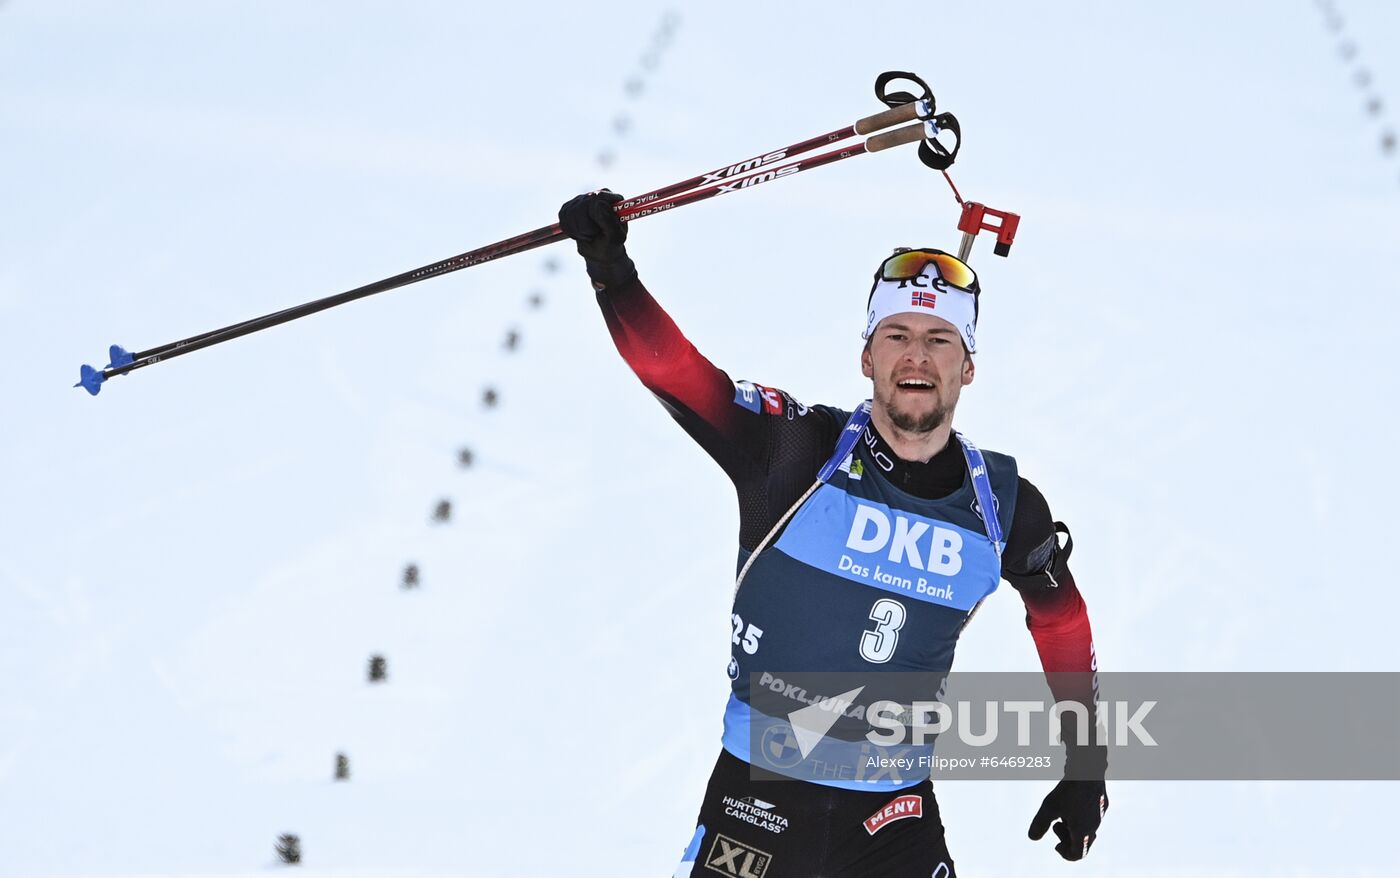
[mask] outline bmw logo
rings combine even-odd
[[[760,745],[762,757],[771,765],[780,768],[789,768],[798,764],[803,758],[796,739],[790,726],[785,723],[776,723],[767,727],[762,734]]]

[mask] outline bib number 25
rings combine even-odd
[[[886,663],[891,658],[897,644],[899,632],[905,623],[907,615],[906,608],[898,601],[888,598],[881,598],[875,602],[869,614],[869,618],[876,623],[875,629],[862,632],[860,647],[860,655],[866,660],[873,663]]]
[[[731,621],[733,628],[731,640],[732,644],[741,646],[745,653],[752,655],[756,653],[759,645],[759,640],[764,633],[762,629],[752,623],[745,624],[738,614],[732,614]]]

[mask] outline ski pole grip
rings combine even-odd
[[[904,105],[897,106],[859,120],[854,125],[854,129],[857,134],[864,135],[885,129],[897,124],[915,119],[918,112],[918,106],[915,101]]]
[[[929,136],[924,122],[919,122],[884,133],[872,136],[865,141],[866,151],[872,153],[893,147],[920,141]]]

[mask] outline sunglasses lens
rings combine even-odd
[[[945,282],[953,286],[965,289],[972,289],[976,279],[971,269],[959,260],[947,254],[918,251],[907,251],[893,256],[886,260],[882,267],[882,277],[886,280],[901,280],[914,278],[920,276],[929,264],[933,264],[937,272]]]

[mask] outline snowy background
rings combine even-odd
[[[1110,670],[1399,670],[1393,629],[1400,607],[1386,547],[1396,524],[1394,328],[1400,312],[1400,160],[1380,148],[1400,95],[1400,5],[1344,2],[1339,31],[1313,2],[714,4],[687,10],[662,51],[656,37],[667,8],[645,3],[9,2],[0,19],[0,401],[0,876],[265,876],[280,832],[301,835],[306,873],[339,876],[668,876],[687,838],[718,743],[737,514],[727,481],[642,389],[613,352],[576,255],[559,246],[437,279],[111,381],[96,400],[68,386],[115,341],[136,350],[358,285],[549,222],[567,196],[602,184],[631,195],[849,123],[878,109],[870,84],[886,68],[919,71],[965,128],[956,179],[965,196],[1024,214],[1011,259],[973,251],[985,287],[977,380],[964,394],[957,425],[982,446],[1014,453],[1076,535],[1075,573],[1091,609],[1101,667]],[[867,393],[856,363],[869,273],[894,244],[956,247],[956,206],[945,183],[902,149],[638,222],[629,245],[646,281],[696,344],[730,374],[782,387],[804,401],[851,405]],[[1101,837],[1085,864],[1067,864],[1024,832],[1049,784],[957,782],[937,788],[960,875],[1391,875],[1393,784],[1116,783]],[[962,638],[960,671],[1036,668],[1019,599],[1003,588]],[[388,683],[364,682],[372,653],[388,657]],[[331,782],[335,752],[349,754],[353,780]],[[404,564],[420,565],[421,589],[399,589]],[[621,705],[613,693],[640,685],[648,703]],[[439,499],[454,503],[451,523],[429,522]]]

